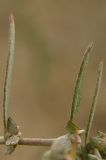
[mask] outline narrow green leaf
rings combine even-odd
[[[14,57],[14,52],[15,36],[15,28],[14,19],[13,15],[10,15],[9,20],[9,25],[10,23],[9,30],[9,34],[8,49],[8,55],[7,62],[6,73],[5,80],[4,89],[4,93],[3,108],[3,113],[4,129],[4,134],[6,134],[7,128],[7,123],[9,115],[8,111],[9,107],[10,91],[11,82],[12,74],[13,63]]]
[[[98,73],[96,85],[93,98],[91,107],[89,115],[86,129],[85,136],[85,142],[86,144],[89,136],[89,135],[93,120],[94,116],[97,103],[99,93],[101,82],[102,75],[103,69],[103,62],[100,62],[98,70]]]
[[[78,75],[78,78],[77,79],[75,88],[74,93],[72,104],[71,113],[70,119],[67,124],[67,128],[70,128],[71,126],[71,121],[72,123],[74,119],[76,114],[78,111],[78,110],[80,103],[81,98],[82,86],[85,72],[88,62],[90,53],[93,46],[93,43],[90,43],[85,52],[84,55],[80,68]]]

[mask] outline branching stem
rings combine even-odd
[[[29,145],[34,146],[51,146],[55,139],[55,138],[48,139],[44,138],[21,138],[18,144],[21,145],[27,145],[31,146]],[[5,141],[4,136],[0,136],[0,144],[5,144]]]

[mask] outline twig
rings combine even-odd
[[[20,139],[18,144],[21,145],[25,145],[38,146],[51,146],[55,139],[55,138],[48,139],[44,138],[22,138]],[[3,136],[0,136],[0,144],[5,144],[5,140]]]
[[[20,138],[19,143],[17,144],[21,145],[25,145],[40,146],[51,146],[56,139],[59,138],[59,137],[55,138]],[[4,136],[0,136],[0,144],[5,144],[5,141]],[[78,135],[80,135],[84,133],[84,130],[78,130]]]

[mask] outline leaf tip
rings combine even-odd
[[[102,60],[99,64],[99,66],[98,71],[102,71],[103,69],[103,62]]]
[[[85,52],[86,55],[88,53],[91,52],[92,49],[94,45],[94,44],[93,40],[88,46]]]
[[[14,16],[12,12],[9,17],[9,21],[10,23],[14,23]]]

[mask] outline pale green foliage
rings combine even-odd
[[[63,159],[70,160],[101,160],[102,158],[101,151],[103,155],[106,159],[106,134],[103,133],[96,137],[94,137],[87,142],[92,124],[96,107],[99,93],[102,75],[103,67],[103,63],[102,61],[99,65],[97,80],[94,94],[92,104],[90,111],[86,129],[85,134],[85,144],[83,145],[79,132],[83,133],[81,129],[80,131],[78,125],[77,127],[75,121],[76,115],[78,111],[80,103],[82,90],[84,77],[88,62],[91,49],[92,49],[93,44],[91,43],[86,50],[81,64],[80,69],[76,83],[74,93],[71,110],[71,115],[69,120],[67,124],[68,133],[68,137],[70,136],[71,138],[63,137],[65,138],[61,137],[55,141],[49,151],[46,152],[43,157],[43,160],[65,160]],[[76,133],[78,133],[77,139],[76,137]],[[70,147],[67,146],[69,146],[68,144],[70,143]],[[67,147],[68,147],[68,151],[67,152]],[[73,155],[74,153],[74,157]]]
[[[85,75],[85,73],[89,59],[90,53],[93,46],[93,43],[91,43],[86,50],[84,54],[80,68],[76,82],[73,99],[72,101],[71,112],[69,120],[67,124],[68,133],[65,135],[60,137],[53,140],[52,146],[50,147],[49,151],[46,152],[43,157],[43,160],[76,160],[99,160],[106,159],[106,134],[101,132],[99,132],[97,136],[90,139],[88,139],[93,120],[96,107],[97,103],[98,96],[100,88],[101,81],[103,68],[103,62],[101,62],[99,66],[97,80],[95,90],[91,107],[87,124],[85,134],[85,142],[83,145],[81,138],[82,133],[84,133],[84,130],[80,130],[78,126],[76,124],[75,119],[79,109],[81,99],[83,83]],[[3,111],[4,131],[4,140],[6,147],[6,152],[7,154],[11,154],[19,143],[21,134],[19,131],[19,128],[15,122],[11,117],[9,113],[9,106],[10,92],[12,73],[14,57],[15,32],[15,27],[13,15],[11,15],[10,18],[9,39],[8,55],[7,62],[6,74],[4,88],[4,92]]]

